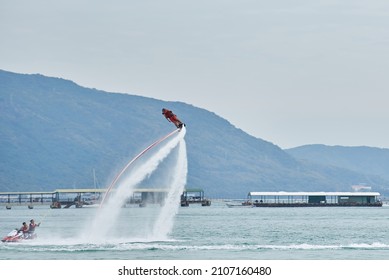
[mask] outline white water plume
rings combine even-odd
[[[180,203],[180,198],[186,184],[187,174],[187,163],[186,144],[184,138],[179,142],[178,156],[175,167],[173,171],[174,176],[171,181],[170,186],[165,202],[157,219],[154,225],[151,238],[157,240],[166,239],[168,234],[170,233],[173,227],[174,218],[178,211]]]
[[[185,127],[181,131],[166,143],[153,154],[148,158],[139,164],[135,165],[130,171],[123,173],[116,184],[114,192],[111,192],[108,201],[98,211],[94,220],[88,228],[84,232],[82,238],[87,238],[88,241],[99,242],[105,241],[109,232],[115,232],[115,225],[117,222],[123,205],[128,198],[134,193],[134,189],[146,178],[152,174],[157,169],[159,165],[171,152],[178,144],[182,142],[186,132]],[[185,182],[186,180],[186,172],[185,174]]]

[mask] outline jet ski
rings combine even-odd
[[[30,234],[24,235],[23,232],[19,231],[16,229],[14,229],[4,237],[3,236],[2,242],[18,242],[29,239],[34,239],[38,236],[34,233],[35,234]]]

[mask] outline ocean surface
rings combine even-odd
[[[50,209],[47,205],[35,206],[33,210],[23,206],[15,206],[10,210],[6,210],[4,205],[0,209],[0,236],[6,236],[8,232],[33,218],[42,224],[36,230],[39,238],[17,243],[0,243],[0,259],[21,260],[68,260],[93,260],[97,259],[116,260],[157,260],[192,259],[196,260],[211,259],[233,259],[302,260],[389,260],[389,207],[368,208],[358,207],[340,208],[227,208],[225,201],[213,201],[212,206],[204,207],[196,205],[180,208],[174,219],[174,225],[169,235],[159,240],[150,236],[153,220],[160,210],[159,206],[123,208],[117,218],[114,229],[97,241],[94,237],[97,233],[88,231],[89,223],[96,215],[98,208],[88,208]]]

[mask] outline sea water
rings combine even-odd
[[[158,216],[161,210],[160,205],[150,205],[144,208],[134,207],[123,208],[120,214],[118,227],[102,241],[98,242],[93,241],[94,232],[89,232],[90,241],[79,234],[96,214],[97,209],[89,208],[50,209],[46,206],[35,206],[33,210],[24,206],[15,206],[10,210],[0,207],[0,235],[4,236],[12,229],[33,218],[42,224],[36,230],[39,238],[18,243],[0,243],[0,259],[20,260],[69,259],[95,260],[100,259],[116,260],[125,259],[131,260],[228,259],[309,260],[313,259],[324,260],[360,260],[389,260],[389,207],[367,208],[360,207],[302,208],[228,208],[223,200],[215,201],[208,208],[197,205],[179,208],[173,222],[173,229],[167,237],[160,240],[148,238],[146,233],[139,229],[144,229],[143,223],[151,216]]]

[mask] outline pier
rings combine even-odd
[[[53,201],[55,192],[0,192],[0,205],[5,205],[6,209],[10,209],[14,206],[19,205],[24,205],[31,209],[36,205],[50,205]]]
[[[86,206],[99,205],[107,189],[59,189],[49,192],[0,192],[0,204],[9,210],[16,206],[25,206],[31,209],[39,205],[46,205],[53,209],[68,208],[72,207],[81,208]],[[128,198],[123,206],[130,205],[139,205],[141,208],[149,204],[162,204],[167,194],[166,189],[151,189],[143,188],[134,190],[132,196]],[[189,206],[189,204],[199,203],[204,206],[208,206],[212,203],[204,197],[204,191],[201,189],[185,189],[181,197],[181,206]]]

